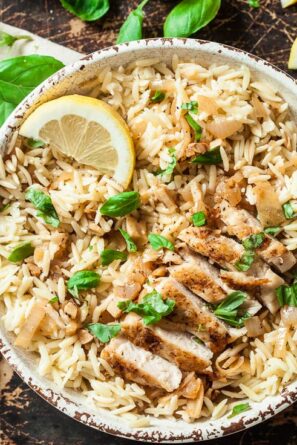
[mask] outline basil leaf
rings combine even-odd
[[[247,297],[246,293],[239,291],[235,291],[228,295],[226,299],[224,300],[215,308],[214,313],[216,316],[232,326],[239,328],[243,326],[246,319],[250,317],[250,314],[246,312],[241,316],[238,315],[238,311],[239,307],[243,304]]]
[[[249,6],[250,6],[254,8],[259,8],[260,6],[260,1],[258,0],[248,0],[248,2]]]
[[[136,209],[140,206],[140,197],[139,193],[134,191],[128,192],[123,192],[109,198],[103,205],[100,209],[100,214],[112,217],[119,217],[124,216],[130,213]]]
[[[131,41],[138,40],[142,39],[142,27],[144,16],[143,7],[147,4],[149,0],[143,0],[138,6],[138,7],[131,12],[121,27],[119,33],[116,43],[118,44]]]
[[[43,141],[31,139],[29,139],[31,138],[27,139],[27,145],[28,145],[33,148],[40,148],[45,146],[46,145]]]
[[[282,207],[284,215],[286,219],[290,219],[296,216],[294,209],[291,203],[289,202],[288,202],[284,204],[283,203]]]
[[[221,4],[221,0],[183,0],[174,7],[167,17],[164,24],[164,37],[188,37],[207,25],[211,21],[212,21],[219,11]]]
[[[2,125],[9,115],[20,102],[37,86],[46,79],[64,66],[61,62],[50,56],[34,55],[30,55],[28,56],[20,56],[0,61],[0,125]]]
[[[202,211],[198,212],[197,212],[192,215],[192,221],[194,226],[199,227],[206,225],[207,222],[205,213]]]
[[[156,90],[154,94],[151,98],[151,102],[155,103],[159,103],[163,101],[164,100],[166,96],[164,92],[159,90]]]
[[[199,113],[198,112],[198,102],[196,101],[191,101],[187,103],[184,103],[181,105],[181,109],[190,111],[191,112],[195,114]]]
[[[8,203],[4,205],[0,208],[0,213],[4,212],[6,210],[10,207],[10,203]]]
[[[127,254],[124,252],[119,251],[110,249],[106,249],[102,251],[100,255],[102,264],[104,266],[106,266],[110,264],[115,260],[119,260],[124,261],[127,259]]]
[[[70,294],[77,298],[78,298],[78,294],[80,290],[81,291],[86,290],[91,288],[95,288],[99,285],[100,281],[100,275],[97,273],[93,271],[85,270],[84,270],[76,272],[68,281],[67,284],[67,288]]]
[[[32,185],[27,191],[25,196],[26,200],[30,201],[33,205],[38,211],[37,216],[41,217],[46,223],[51,225],[56,228],[60,226],[60,221],[57,213],[52,203],[51,197],[47,195],[42,191],[37,189]]]
[[[148,240],[151,245],[153,249],[157,251],[163,248],[166,248],[172,251],[174,251],[174,245],[167,239],[164,236],[152,233],[148,235]]]
[[[53,303],[59,302],[59,300],[58,296],[55,296],[47,302],[51,303],[49,304],[55,304]]]
[[[164,175],[171,175],[176,167],[177,161],[175,153],[175,149],[168,149],[169,153],[172,155],[171,160],[167,166],[166,169],[163,170],[161,169],[156,172],[155,175],[163,176]]]
[[[282,307],[286,305],[294,307],[297,307],[297,285],[295,282],[294,284],[290,286],[286,285],[282,285],[276,289],[276,294],[279,305]]]
[[[281,231],[283,229],[279,226],[271,226],[273,227],[268,227],[264,229],[264,232],[269,235],[274,236],[278,235]]]
[[[16,41],[21,40],[33,41],[32,37],[24,35],[16,36],[14,36],[5,32],[1,31],[0,32],[0,47],[7,46],[11,47]]]
[[[159,321],[164,317],[170,314],[173,310],[175,305],[174,301],[169,299],[163,300],[161,294],[154,290],[154,291],[146,295],[143,299],[141,303],[135,303],[131,300],[123,301],[118,303],[118,307],[125,313],[134,312],[141,316],[143,319],[144,324],[148,325],[157,323]]]
[[[261,246],[264,241],[265,237],[265,235],[262,231],[261,233],[253,234],[249,237],[243,240],[242,244],[246,250],[252,250],[257,248]]]
[[[99,19],[107,13],[110,7],[109,0],[60,0],[61,4],[65,9],[79,18],[84,21],[94,21]]]
[[[251,408],[249,403],[242,403],[244,404],[239,404],[233,407],[232,410],[231,414],[227,417],[230,418],[231,418],[243,412],[250,410]]]
[[[185,118],[190,126],[194,131],[194,135],[195,141],[200,141],[200,140],[202,136],[202,128],[192,117],[188,112],[185,116]]]
[[[215,165],[221,163],[222,163],[222,158],[220,152],[220,147],[216,147],[212,149],[203,154],[198,155],[190,162],[205,165]]]
[[[86,327],[92,335],[100,340],[100,342],[104,343],[108,343],[113,337],[117,336],[121,329],[121,325],[118,323],[110,324],[94,323],[90,323],[92,324],[87,324]]]
[[[120,228],[119,229],[119,230],[124,239],[125,239],[127,247],[128,252],[135,252],[137,251],[137,247],[135,243],[133,241],[129,234],[124,230]]]
[[[11,262],[16,263],[20,262],[30,256],[33,255],[34,251],[34,247],[32,246],[31,242],[25,242],[15,247],[10,253],[7,259]]]
[[[245,271],[249,270],[254,261],[255,257],[255,253],[253,251],[247,250],[242,256],[240,260],[235,263],[235,266],[238,271]]]

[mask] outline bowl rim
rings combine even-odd
[[[120,424],[119,419],[115,420],[113,414],[106,415],[111,417],[107,420],[98,420],[98,416],[86,412],[87,408],[71,400],[56,389],[49,388],[50,384],[43,383],[42,379],[31,373],[26,363],[20,359],[14,346],[2,333],[0,328],[0,351],[13,369],[29,387],[50,404],[65,414],[78,421],[93,428],[118,437],[148,442],[189,442],[209,440],[238,432],[262,422],[268,419],[297,401],[297,379],[289,384],[279,395],[269,397],[274,399],[265,404],[265,410],[261,406],[236,417],[236,420],[225,422],[220,419],[214,420],[207,420],[208,427],[203,427],[204,423],[196,424],[185,433],[180,430],[163,432],[161,420],[160,425],[143,429],[139,429]],[[46,80],[29,94],[12,113],[0,130],[0,146],[6,146],[13,133],[19,126],[28,110],[37,102],[39,97],[58,84],[64,79],[82,70],[87,66],[105,59],[116,59],[117,55],[153,48],[158,49],[165,48],[185,49],[229,57],[231,61],[238,63],[245,63],[257,71],[266,72],[282,84],[286,84],[290,88],[296,89],[297,98],[297,81],[283,70],[260,58],[247,52],[228,45],[196,39],[172,38],[153,38],[107,47],[92,53],[71,64],[66,66]]]

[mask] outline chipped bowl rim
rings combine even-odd
[[[229,420],[226,415],[218,419],[209,419],[191,424],[179,420],[175,422],[164,419],[156,419],[153,427],[143,428],[137,428],[131,427],[120,418],[103,409],[96,410],[88,408],[81,398],[71,391],[57,389],[51,381],[39,376],[32,363],[27,357],[29,354],[13,346],[13,337],[0,325],[0,351],[14,370],[33,390],[54,407],[74,419],[93,428],[116,436],[146,442],[183,443],[208,440],[236,433],[266,420],[288,407],[297,401],[297,379],[289,384],[281,393],[274,396],[268,396],[259,403],[250,402],[252,409]],[[32,108],[36,107],[41,103],[40,99],[57,87],[64,80],[77,75],[88,67],[101,61],[109,61],[111,66],[116,63],[119,56],[145,51],[150,58],[150,50],[174,51],[192,53],[191,58],[200,53],[214,57],[228,59],[234,64],[244,64],[257,74],[267,75],[297,101],[297,82],[288,74],[264,60],[239,49],[226,45],[202,40],[173,38],[173,39],[158,38],[131,42],[102,49],[90,54],[60,70],[36,88],[20,103],[7,120],[0,130],[0,149],[2,153],[9,142],[13,133],[20,125]]]

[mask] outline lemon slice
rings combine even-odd
[[[281,4],[283,8],[285,8],[290,6],[296,3],[297,3],[297,0],[281,0]]]
[[[291,69],[297,69],[297,38],[296,38],[291,48],[289,60],[288,64],[288,68]]]
[[[93,98],[77,95],[61,97],[43,104],[34,111],[21,126],[20,133],[23,136],[48,143],[53,147],[82,164],[94,167],[102,174],[106,174],[112,177],[125,188],[129,185],[132,176],[135,163],[135,154],[133,142],[126,124],[122,118],[111,106],[100,100]]]

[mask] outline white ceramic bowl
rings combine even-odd
[[[84,83],[95,75],[97,70],[107,65],[116,66],[128,63],[137,59],[144,58],[158,57],[165,62],[170,62],[172,55],[176,54],[184,60],[194,58],[203,65],[213,63],[226,63],[233,66],[243,64],[249,67],[255,78],[262,78],[274,85],[289,104],[293,114],[297,117],[297,84],[292,78],[277,68],[262,60],[237,49],[215,43],[190,39],[153,39],[134,42],[100,50],[63,69],[46,81],[32,92],[18,107],[0,130],[0,147],[3,155],[14,130],[18,128],[28,114],[35,108],[42,103],[60,96],[67,94],[79,93],[84,94]],[[86,406],[81,396],[73,391],[67,390],[60,391],[48,380],[38,375],[33,357],[28,353],[13,346],[13,338],[0,326],[0,341],[1,351],[10,364],[26,383],[42,397],[61,411],[84,424],[111,434],[137,440],[156,442],[189,442],[210,439],[233,433],[261,422],[284,409],[297,400],[297,381],[292,383],[279,395],[272,397],[267,397],[260,403],[251,403],[252,409],[231,419],[224,417],[217,420],[206,420],[190,424],[180,420],[176,422],[160,419],[154,420],[154,426],[143,429],[130,428],[123,420],[112,415],[108,411],[103,409],[93,410]]]

